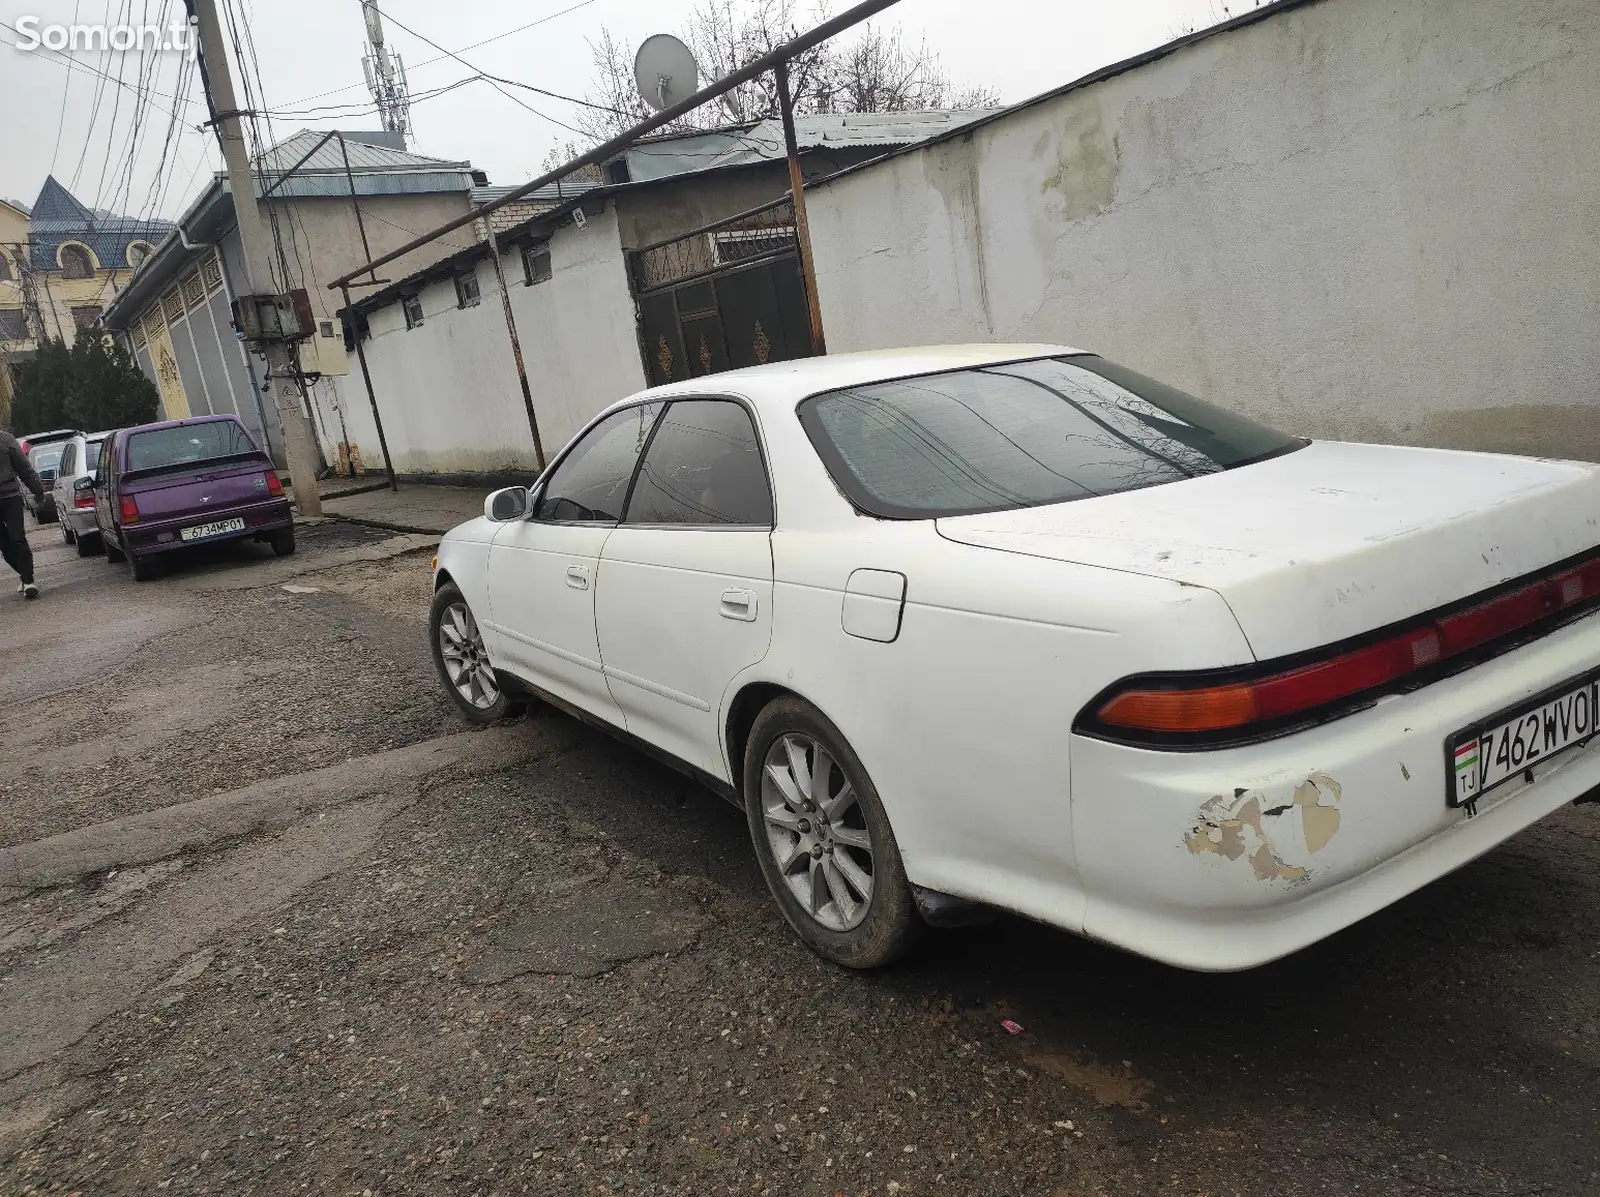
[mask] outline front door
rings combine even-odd
[[[624,713],[629,732],[724,780],[733,781],[722,755],[720,713],[727,690],[738,674],[765,656],[771,638],[773,578],[770,538],[773,521],[771,490],[751,415],[735,400],[675,400],[667,408],[648,446],[622,523],[612,531],[601,552],[596,607],[601,656],[612,693]]]
[[[551,694],[616,725],[624,726],[623,714],[612,697],[603,672],[595,622],[596,583],[602,547],[619,520],[640,452],[661,407],[660,403],[628,407],[605,417],[573,444],[535,496],[532,516],[506,525],[497,533],[489,555],[489,603],[492,621],[484,624],[495,659],[510,671]]]

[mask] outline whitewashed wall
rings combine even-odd
[[[551,239],[552,279],[526,287],[520,255],[507,255],[504,266],[546,452],[553,456],[596,412],[647,385],[640,357],[634,302],[630,293],[615,208],[609,201],[603,211],[589,216],[586,229],[564,224]]]
[[[492,265],[485,259],[477,265],[481,304],[459,310],[453,280],[430,283],[420,291],[425,323],[408,331],[399,303],[368,314],[371,336],[363,345],[395,469],[404,475],[532,473],[536,459]],[[595,412],[645,385],[615,214],[610,207],[589,217],[587,228],[561,227],[551,240],[552,278],[527,287],[519,253],[507,250],[503,262],[546,453],[553,456]],[[349,353],[350,374],[339,381],[345,422],[370,472],[382,469],[382,457],[356,353]]]
[[[949,142],[900,156],[808,191],[826,336],[833,351],[946,341],[1047,340],[1079,345],[1305,434],[1600,458],[1600,2],[1583,0],[1322,0],[1201,41],[1125,73],[1039,103]]]

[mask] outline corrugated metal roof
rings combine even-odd
[[[414,170],[432,171],[470,169],[470,162],[444,160],[359,141],[350,134],[344,134],[352,171],[387,172]],[[260,155],[256,160],[255,167],[270,174],[290,170],[326,132],[306,129],[299,132]],[[336,137],[324,143],[296,173],[344,172],[344,159],[339,141]]]
[[[938,110],[891,113],[807,114],[795,117],[796,142],[799,149],[848,148],[889,148],[910,145],[949,133],[963,126],[999,112],[1001,108],[973,110]],[[747,131],[738,133],[736,142],[709,162],[709,168],[784,157],[786,150],[781,120],[766,119]]]
[[[600,182],[593,180],[565,180],[558,184],[553,183],[537,189],[517,202],[526,204],[553,206],[600,186]],[[509,186],[476,186],[471,189],[470,198],[474,206],[496,201],[516,188]]]

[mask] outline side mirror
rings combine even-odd
[[[86,475],[75,480],[73,487],[74,491],[80,493],[87,493],[93,490],[97,480],[97,477],[93,475]]]
[[[495,491],[486,497],[484,505],[484,516],[494,522],[508,522],[524,518],[530,513],[530,492],[526,486],[514,486]]]

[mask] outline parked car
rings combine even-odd
[[[96,518],[108,560],[126,563],[134,579],[141,581],[151,578],[158,556],[204,543],[246,538],[268,542],[278,556],[296,551],[292,512],[273,464],[234,416],[210,416],[138,426],[114,432],[103,445],[94,490]]]
[[[41,525],[57,518],[57,508],[53,488],[57,470],[65,442],[82,434],[75,430],[61,429],[19,437],[19,441],[40,479],[45,493],[42,500],[35,499],[32,494],[24,489],[24,505],[34,514],[36,522]]]
[[[1186,968],[1229,971],[1258,965],[1320,940],[1476,857],[1545,815],[1600,788],[1600,530],[1600,466],[1476,453],[1304,440],[1199,400],[1099,357],[1057,346],[995,345],[829,356],[678,382],[627,398],[583,430],[534,485],[490,494],[483,516],[451,530],[438,550],[429,637],[440,678],[470,721],[495,719],[528,695],[547,699],[672,761],[744,807],[763,874],[786,920],[824,957],[857,968],[891,961],[927,922],[995,906]]]
[[[52,497],[65,544],[76,544],[79,557],[90,557],[103,550],[95,514],[92,486],[101,446],[110,432],[89,434],[77,433],[64,442],[53,485]]]

